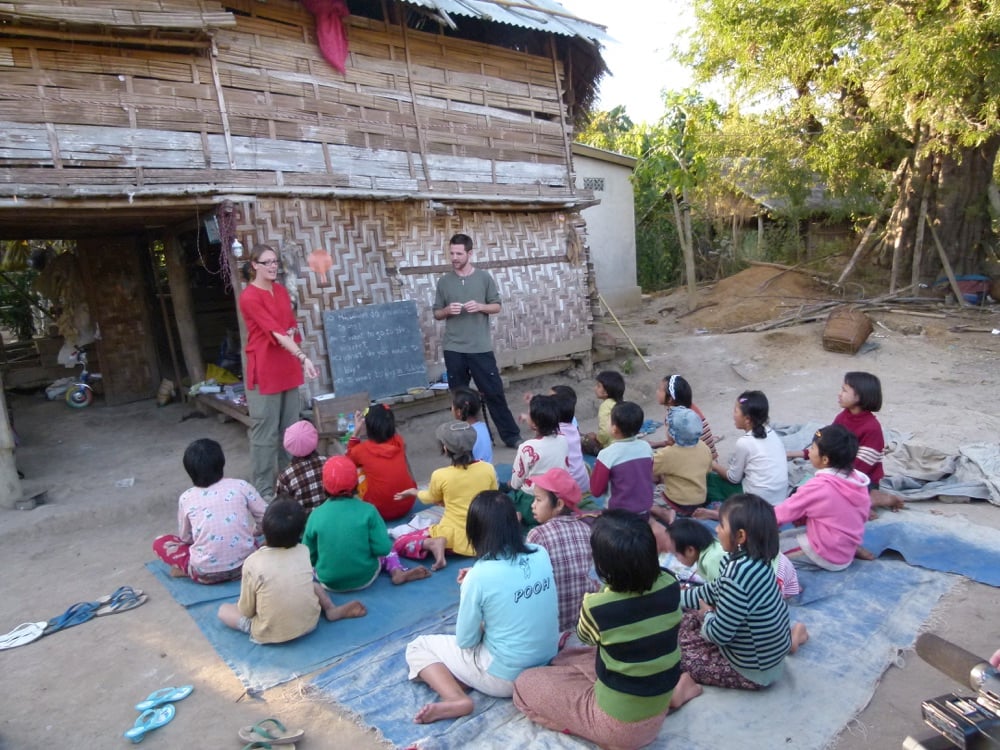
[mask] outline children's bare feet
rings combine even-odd
[[[697,508],[692,515],[693,518],[703,520],[719,520],[719,511],[706,508]]]
[[[674,523],[676,516],[676,512],[671,506],[660,506],[655,504],[650,509],[650,514],[668,526]]]
[[[341,605],[334,605],[323,610],[327,620],[332,621],[343,619],[363,617],[367,614],[367,610],[363,603],[357,600],[353,600]]]
[[[434,562],[431,567],[431,571],[436,571],[446,567],[445,550],[446,543],[444,537],[430,537],[423,540],[423,545],[424,549],[431,552],[434,558]]]
[[[393,584],[397,585],[401,585],[409,582],[426,578],[431,575],[431,571],[421,565],[419,565],[407,570],[397,569],[392,571],[390,575]]]
[[[796,653],[799,648],[808,641],[809,635],[806,627],[804,623],[796,623],[791,626],[791,641],[790,653],[792,654]]]
[[[681,676],[677,684],[674,689],[669,706],[671,710],[675,710],[683,705],[687,702],[701,695],[703,691],[702,686],[695,682],[689,673],[685,672]]]
[[[414,718],[414,722],[420,724],[428,724],[439,720],[460,717],[470,714],[473,710],[474,704],[471,698],[466,697],[461,699],[442,701],[427,704],[418,711]]]
[[[171,566],[169,569],[169,573],[170,577],[179,578],[185,578],[189,577],[186,571],[176,566]]]
[[[875,555],[870,551],[863,547],[859,546],[855,553],[855,558],[857,559],[870,561],[875,559]]]

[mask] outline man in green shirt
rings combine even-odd
[[[453,236],[449,243],[449,254],[453,270],[438,281],[434,306],[435,319],[445,321],[445,334],[443,342],[444,357],[450,389],[465,387],[473,380],[484,399],[502,440],[507,447],[516,447],[521,438],[519,429],[505,399],[503,385],[492,349],[489,317],[501,311],[500,296],[494,279],[488,272],[475,269],[471,262],[472,241],[469,236],[461,233]]]

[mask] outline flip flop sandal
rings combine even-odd
[[[40,622],[29,622],[20,624],[4,635],[0,636],[0,650],[5,650],[28,644],[36,640],[42,636],[48,623],[45,621]]]
[[[140,593],[138,595],[129,587],[122,587],[128,589],[120,593],[116,592],[111,598],[109,603],[95,610],[94,615],[98,617],[127,611],[138,607],[145,603],[148,599],[147,595]]]
[[[304,736],[304,730],[288,731],[283,723],[275,718],[268,718],[252,726],[246,726],[239,730],[239,736],[242,741],[251,743],[260,742],[275,745],[288,745],[295,742]]]
[[[120,587],[110,594],[98,598],[94,603],[101,607],[109,604],[123,596],[133,596],[137,598],[143,595],[144,591],[141,589],[134,589],[130,586],[125,585]]]
[[[137,719],[133,727],[125,731],[124,736],[134,743],[138,743],[142,741],[147,733],[165,725],[174,718],[176,711],[174,704],[169,703],[160,707],[144,711]]]
[[[95,612],[100,606],[93,602],[78,602],[70,607],[62,614],[48,621],[47,625],[44,630],[43,635],[48,635],[59,631],[88,621],[94,617]]]
[[[249,743],[242,748],[242,750],[273,750],[273,744],[270,742],[257,740]],[[294,743],[286,743],[280,746],[282,750],[295,750],[296,746]]]
[[[146,711],[165,704],[169,704],[183,699],[190,695],[194,689],[194,685],[187,685],[178,687],[166,687],[153,692],[145,700],[135,705],[135,709],[139,711]]]

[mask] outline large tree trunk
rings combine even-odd
[[[946,154],[936,153],[918,146],[919,155],[905,177],[889,224],[886,229],[888,246],[897,248],[901,268],[910,268],[917,236],[920,217],[920,204],[926,191],[928,202],[928,217],[932,223],[956,274],[981,273],[986,250],[994,245],[996,238],[990,219],[988,192],[1000,144],[1000,136],[995,136],[977,148],[957,149]],[[932,248],[925,248],[920,259],[920,277],[922,282],[933,282],[942,276],[942,265],[938,253]]]

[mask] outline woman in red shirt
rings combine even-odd
[[[301,403],[299,388],[304,382],[304,376],[312,379],[318,376],[316,368],[300,347],[301,338],[289,295],[283,285],[276,283],[279,262],[277,253],[270,245],[258,244],[250,253],[251,281],[240,295],[239,306],[247,328],[247,341],[244,354],[246,396],[251,422],[249,433],[254,486],[264,498],[273,498],[276,472],[288,464],[288,457],[282,449],[282,437],[286,428],[300,419]]]

